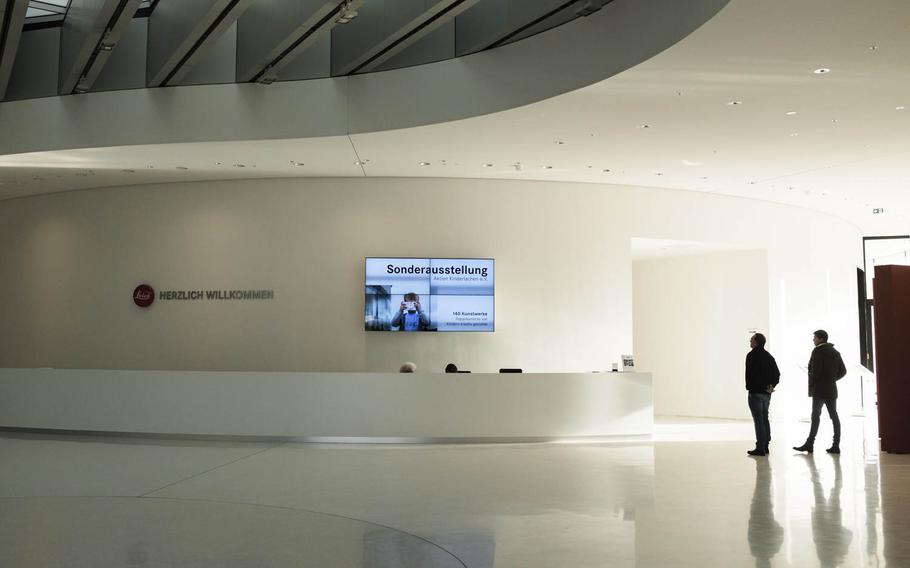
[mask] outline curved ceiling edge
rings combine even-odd
[[[431,64],[360,75],[262,85],[243,83],[102,92],[0,103],[0,155],[64,149],[193,142],[315,138],[414,127],[473,117],[518,107],[593,84],[649,59],[689,35],[721,10],[730,0],[615,0],[600,11],[529,38],[492,50]]]

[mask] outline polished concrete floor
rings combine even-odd
[[[185,441],[0,433],[0,566],[14,568],[138,566],[147,567],[567,567],[910,566],[910,456],[878,454],[872,427],[860,419],[846,420],[842,455],[797,455],[788,447],[802,442],[807,424],[775,425],[776,436],[769,458],[747,458],[751,435],[749,423],[670,420],[658,425],[654,440],[506,445],[369,446]]]

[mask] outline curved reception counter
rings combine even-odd
[[[150,371],[34,369],[0,368],[0,428],[162,435],[279,437],[331,442],[374,442],[541,441],[610,436],[648,436],[653,428],[652,383],[650,373],[432,374]]]

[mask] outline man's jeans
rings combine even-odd
[[[811,428],[807,443],[813,444],[818,431],[822,406],[826,406],[833,426],[833,446],[839,446],[841,435],[841,426],[836,407],[836,399],[825,399],[813,397],[812,401]]]
[[[748,393],[748,403],[754,422],[756,437],[756,449],[767,451],[768,445],[771,439],[770,423],[768,417],[771,395],[766,393]]]

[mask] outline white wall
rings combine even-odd
[[[603,370],[632,348],[632,266],[630,237],[722,242],[769,250],[770,330],[785,374],[806,363],[808,333],[825,326],[850,362],[858,359],[855,266],[862,252],[859,231],[841,220],[802,209],[743,199],[679,191],[586,184],[478,180],[364,179],[300,179],[172,184],[69,192],[0,202],[0,367],[29,367],[218,370],[387,371],[410,359],[426,370],[440,370],[448,360],[479,372],[514,366],[541,372]],[[363,257],[381,255],[496,258],[496,333],[426,335],[363,332]],[[132,305],[130,293],[142,281],[161,289],[232,288],[274,288],[275,301],[256,303],[214,302],[157,302],[147,313]]]
[[[655,389],[654,408],[657,415],[749,418],[744,387],[744,358],[749,349],[749,328],[769,334],[768,260],[766,251],[737,251],[731,252],[638,261],[633,262],[634,280],[634,299],[633,322],[636,365],[653,373]],[[768,349],[773,352],[773,337],[769,337]]]

